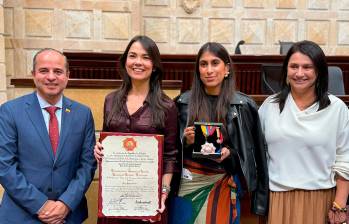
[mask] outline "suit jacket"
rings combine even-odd
[[[93,149],[95,142],[95,132],[92,114],[89,108],[65,97],[63,99],[60,137],[56,155],[54,156],[40,106],[35,92],[7,102],[0,107],[0,184],[4,187],[5,191],[0,208],[0,223],[40,223],[36,213],[48,199],[63,201],[71,210],[66,219],[67,223],[80,223],[87,218],[87,206],[85,194],[93,178],[96,167],[96,163],[93,154]]]

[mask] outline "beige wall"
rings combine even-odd
[[[10,78],[30,76],[30,72],[33,54],[39,49],[45,47],[52,47],[67,51],[122,52],[130,38],[137,34],[146,34],[153,38],[158,44],[162,53],[171,54],[195,54],[200,46],[207,41],[217,41],[222,43],[233,53],[236,43],[243,38],[247,43],[241,47],[244,54],[277,54],[279,50],[278,40],[289,41],[296,41],[306,39],[313,40],[320,44],[329,55],[349,54],[349,1],[336,0],[167,0],[46,0],[3,0],[4,13],[0,12],[0,22],[5,21],[5,26],[0,25],[0,49],[3,49],[3,32],[5,37],[5,46],[7,85],[8,99],[14,98],[12,88],[9,84]],[[0,51],[0,102],[7,98],[4,92],[4,71],[3,57],[4,51]],[[190,9],[190,4],[198,6],[189,13],[183,9]],[[189,6],[185,8],[183,2],[188,2]]]

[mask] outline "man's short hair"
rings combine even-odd
[[[66,57],[61,51],[51,48],[44,48],[40,50],[34,55],[33,60],[33,66],[32,70],[33,72],[35,71],[36,63],[37,63],[36,60],[38,55],[43,52],[48,51],[52,51],[56,52],[61,55],[63,56],[64,60],[64,66],[67,72],[69,72],[69,64]]]

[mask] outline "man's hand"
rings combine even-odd
[[[49,200],[41,210],[39,214],[39,218],[42,222],[50,224],[60,224],[65,222],[64,220],[67,215],[69,212],[69,207],[64,204],[63,202],[59,201],[51,201]],[[47,211],[46,208],[48,202],[50,207],[47,208]],[[54,203],[52,206],[52,202]]]
[[[47,200],[43,206],[38,213],[39,218],[49,214],[53,211],[56,206],[56,205],[55,201],[51,200]]]

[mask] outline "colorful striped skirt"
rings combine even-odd
[[[169,223],[176,224],[214,224],[218,223],[231,224],[238,224],[240,221],[240,206],[238,197],[240,186],[237,176],[232,177],[223,170],[217,170],[208,168],[198,163],[191,161],[185,161],[185,167],[191,174],[189,178],[182,178],[178,195],[172,202],[170,209]]]

